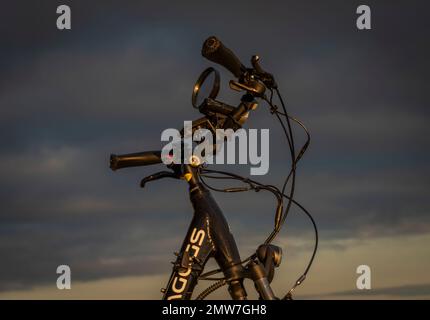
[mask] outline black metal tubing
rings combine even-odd
[[[157,164],[162,162],[161,157],[161,151],[148,151],[144,152],[133,153],[120,155],[110,154],[110,168],[114,171],[118,169],[129,167],[142,166]]]
[[[214,257],[227,279],[229,279],[229,291],[232,298],[237,300],[246,299],[246,292],[243,286],[243,278],[244,272],[238,249],[233,236],[230,231],[226,220],[222,212],[210,193],[198,180],[196,171],[192,168],[189,172],[193,175],[189,182],[189,189],[190,197],[194,210],[194,215],[183,243],[179,254],[174,264],[173,270],[163,296],[163,300],[185,300],[190,299],[199,277],[203,270],[206,263],[210,257]]]

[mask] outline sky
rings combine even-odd
[[[191,104],[192,88],[200,72],[210,65],[220,70],[222,85],[219,99],[235,105],[241,95],[230,91],[227,83],[233,77],[228,71],[204,59],[199,52],[207,36],[216,35],[248,66],[252,55],[259,54],[263,68],[274,74],[292,115],[302,120],[311,132],[313,142],[298,167],[296,199],[313,214],[320,230],[320,248],[307,279],[296,291],[296,299],[430,299],[430,225],[429,114],[429,6],[423,1],[365,1],[371,7],[372,29],[359,31],[356,26],[356,10],[362,1],[201,1],[173,2],[163,1],[7,1],[2,4],[0,21],[0,299],[159,299],[170,274],[174,251],[179,249],[193,214],[184,181],[161,180],[139,189],[140,178],[163,169],[156,166],[111,172],[108,164],[109,154],[162,149],[161,132],[167,128],[182,128],[183,121],[200,117]],[[217,194],[213,195],[224,211],[243,257],[252,253],[271,231],[275,204],[269,194]],[[283,247],[284,257],[273,284],[275,292],[283,296],[305,268],[314,240],[311,225],[299,210],[293,209],[275,243]],[[280,185],[288,169],[288,153],[281,129],[262,102],[246,124],[248,128],[270,128],[270,168],[268,174],[259,178],[262,182]],[[70,5],[73,29],[60,31],[56,27],[56,7],[61,4]],[[364,264],[372,269],[372,290],[356,289],[357,266]],[[58,290],[56,268],[64,263],[72,269],[72,290]],[[228,167],[231,172],[249,173],[249,167],[242,165]],[[222,289],[213,298],[227,298],[227,291]],[[303,134],[296,128],[298,142],[305,140]],[[197,292],[205,287],[204,282],[198,284]],[[256,297],[248,283],[250,297]]]

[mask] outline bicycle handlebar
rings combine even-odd
[[[244,65],[240,61],[237,57],[229,48],[225,47],[219,39],[214,36],[212,36],[205,40],[202,49],[202,56],[206,58],[211,61],[221,65],[228,69],[235,77],[239,78],[246,69]]]
[[[247,71],[246,67],[242,64],[235,54],[228,48],[224,46],[220,40],[213,35],[205,40],[202,49],[202,55],[209,60],[223,66],[233,73],[233,75],[239,78]],[[110,168],[114,171],[118,169],[129,167],[145,166],[162,163],[161,155],[161,151],[149,151],[147,152],[132,153],[120,155],[111,154],[110,159]],[[218,112],[224,114],[229,114],[232,119],[226,122],[229,124],[227,127],[233,126],[233,122],[237,122],[242,114],[246,111],[243,104],[236,108],[220,103],[216,101],[212,101],[212,105],[208,106],[207,111]]]
[[[143,166],[161,163],[162,162],[161,157],[161,151],[150,151],[146,152],[133,153],[120,155],[111,154],[110,159],[110,168],[114,171],[123,168],[128,167]]]

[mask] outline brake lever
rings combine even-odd
[[[260,79],[267,87],[275,89],[277,88],[277,84],[276,83],[273,75],[263,70],[259,62],[260,58],[258,55],[254,55],[251,59],[251,63],[254,69],[257,73],[257,75]]]
[[[263,96],[266,89],[265,85],[255,80],[249,79],[244,83],[238,82],[239,81],[230,80],[229,84],[230,88],[236,91],[242,91],[240,90],[246,91],[249,93],[253,94],[254,96],[261,97]]]
[[[141,188],[144,188],[147,182],[149,182],[157,180],[164,178],[172,178],[179,179],[178,175],[175,173],[174,173],[167,171],[161,171],[156,173],[155,173],[146,177],[141,180],[140,185]]]

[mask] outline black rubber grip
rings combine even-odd
[[[143,166],[161,163],[162,162],[161,157],[161,151],[150,151],[146,152],[133,153],[129,154],[117,155],[111,154],[110,159],[110,168],[114,171],[121,168],[130,167]]]
[[[204,43],[202,49],[202,55],[209,60],[223,66],[233,73],[235,77],[239,78],[246,69],[244,66],[232,51],[223,45],[221,41],[214,36],[210,36]]]

